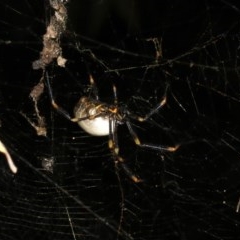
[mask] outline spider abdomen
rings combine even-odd
[[[109,135],[109,116],[102,111],[101,103],[98,101],[86,97],[82,97],[79,101],[74,109],[74,112],[75,118],[79,118],[79,119],[83,118],[87,118],[88,119],[80,120],[77,122],[80,127],[85,131],[91,135],[96,136],[105,136]]]

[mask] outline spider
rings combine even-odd
[[[92,97],[82,96],[74,108],[74,117],[71,117],[69,113],[56,103],[54,99],[52,89],[50,85],[48,74],[46,74],[46,82],[52,107],[65,118],[72,122],[76,122],[84,131],[93,136],[109,136],[108,146],[114,158],[116,164],[118,164],[124,171],[130,179],[137,183],[142,181],[126,164],[124,159],[119,154],[119,149],[117,131],[118,125],[125,124],[136,145],[143,148],[147,148],[155,150],[173,152],[178,149],[179,145],[173,146],[165,146],[142,143],[133,129],[131,123],[130,119],[142,122],[147,120],[166,104],[167,86],[163,98],[152,110],[143,117],[134,114],[129,111],[126,106],[123,106],[118,103],[117,92],[116,86],[113,83],[113,104],[106,103],[99,100],[98,90],[95,83],[94,79],[90,73],[89,80],[93,95]]]

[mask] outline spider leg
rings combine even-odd
[[[118,155],[119,151],[118,143],[117,132],[116,126],[115,123],[115,118],[114,120],[111,116],[109,119],[109,137],[108,146],[111,151],[114,152],[115,155]]]
[[[89,77],[89,81],[91,85],[93,92],[93,94],[96,100],[99,100],[98,90],[95,83],[93,76],[90,74]]]
[[[70,121],[75,122],[83,121],[84,120],[89,119],[93,119],[102,115],[102,113],[99,113],[93,114],[90,116],[83,117],[81,118],[77,118],[71,117],[69,113],[64,109],[57,104],[53,96],[52,89],[50,85],[48,73],[46,71],[46,83],[48,90],[51,103],[51,104],[56,111],[64,117]]]
[[[125,164],[125,160],[119,155],[119,150],[117,134],[117,127],[115,123],[116,122],[115,119],[111,118],[109,120],[109,142],[108,144],[109,148],[111,151],[115,160],[115,164],[119,164],[129,178],[130,178],[136,183],[142,182],[142,180],[134,174],[132,170]]]
[[[141,179],[133,173],[133,171],[124,163],[124,159],[118,155],[117,158],[117,164],[120,164],[122,168],[128,177],[132,179],[135,183],[143,182],[143,180]]]
[[[159,104],[158,104],[148,113],[143,117],[132,114],[129,114],[129,118],[130,117],[140,122],[143,122],[147,120],[148,119],[157,112],[166,104],[167,100],[167,96],[168,84],[165,89],[165,92],[162,98],[162,99]]]
[[[134,131],[129,121],[126,121],[126,124],[133,139],[136,145],[143,148],[147,148],[160,151],[165,151],[172,152],[176,151],[179,147],[179,145],[173,146],[166,146],[150,144],[142,143],[141,142],[137,135]],[[129,114],[129,117],[136,120],[140,122],[143,122],[147,120],[148,119],[166,104],[167,98],[167,94],[168,86],[167,84],[164,95],[162,99],[159,104],[158,104],[148,113],[143,117],[138,116],[133,114]]]
[[[172,152],[176,151],[179,147],[179,145],[173,146],[166,146],[150,144],[142,144],[136,133],[134,131],[129,121],[126,121],[126,124],[133,139],[136,145],[143,148],[148,148],[154,150],[163,151]]]
[[[113,91],[114,101],[114,105],[117,105],[118,104],[117,91],[116,87],[113,83]]]
[[[51,103],[51,104],[56,111],[58,112],[67,119],[71,121],[72,121],[72,119],[68,112],[62,108],[55,102],[52,91],[50,84],[48,73],[46,71],[46,83],[48,90],[49,95]]]

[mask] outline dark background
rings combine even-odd
[[[29,95],[42,76],[42,70],[32,70],[32,62],[37,59],[42,48],[42,36],[53,12],[47,1],[34,0],[8,1],[0,0],[0,115],[1,125],[0,138],[7,147],[19,170],[15,176],[10,172],[3,155],[0,164],[0,239],[134,239],[138,240],[177,239],[240,239],[239,215],[236,211],[240,193],[239,187],[240,159],[239,148],[240,140],[239,91],[239,28],[240,6],[233,1],[120,1],[72,0],[67,4],[68,12],[67,29],[61,40],[63,55],[68,60],[65,68],[60,68],[54,62],[48,68],[52,89],[57,102],[71,114],[76,103],[81,96],[89,94],[88,74],[92,74],[96,82],[101,100],[111,104],[113,82],[117,87],[119,101],[136,114],[143,115],[149,112],[162,98],[165,89],[168,84],[167,105],[145,123],[132,122],[134,129],[143,143],[171,146],[179,144],[180,148],[174,154],[137,148],[126,127],[120,126],[118,132],[120,153],[130,168],[145,181],[137,184],[131,181],[121,169],[116,169],[107,144],[108,138],[90,136],[73,123],[69,122],[51,108],[46,88],[38,102],[40,114],[46,118],[47,137],[39,136],[28,121],[38,124],[33,102]],[[160,43],[161,55],[156,59],[155,42]],[[44,162],[54,162],[50,169],[44,168]]]

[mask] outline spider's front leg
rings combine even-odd
[[[100,104],[96,105],[94,105],[94,100],[92,101],[86,97],[82,97],[79,101],[77,105],[74,110],[75,116],[76,117],[71,117],[69,113],[59,105],[56,102],[53,96],[53,94],[52,89],[50,85],[48,73],[46,73],[46,83],[48,90],[49,95],[52,107],[60,114],[68,120],[72,122],[77,122],[77,123],[81,122],[85,122],[85,120],[92,120],[96,119],[102,115],[102,113],[98,111],[95,111],[90,115],[85,111],[90,103],[92,106],[92,108],[97,109],[98,106],[100,106]],[[90,80],[91,84],[94,84],[92,77],[90,75]],[[93,91],[96,95],[97,98],[97,90]],[[95,135],[94,133],[90,133],[91,135]],[[85,128],[82,129],[86,130]],[[93,123],[95,122],[93,121],[92,121]]]

